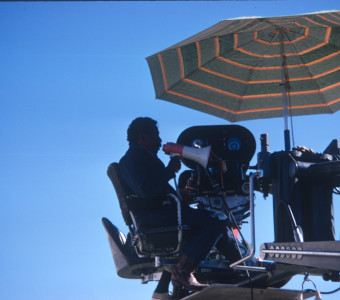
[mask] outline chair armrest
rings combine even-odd
[[[177,208],[177,214],[178,222],[178,226],[182,226],[182,217],[181,202],[179,198],[174,194],[169,193],[167,196],[168,196],[176,202]]]
[[[177,211],[178,227],[178,245],[174,253],[177,253],[180,249],[182,244],[183,238],[183,228],[184,230],[182,223],[182,211],[181,202],[179,198],[175,195],[170,193],[168,196],[173,199],[176,203],[177,207]],[[187,229],[189,229],[188,227]]]
[[[137,253],[139,257],[144,257],[142,256],[153,254],[150,252],[144,251],[143,247],[141,248],[137,246],[139,238],[142,239],[150,234],[164,233],[169,232],[177,232],[177,243],[176,248],[169,252],[167,252],[167,255],[172,255],[177,253],[180,251],[183,241],[183,230],[190,230],[189,226],[183,225],[182,220],[182,212],[181,201],[176,195],[172,194],[168,194],[169,201],[173,201],[176,203],[177,211],[177,225],[164,226],[155,228],[144,228],[140,227],[133,213],[130,211],[131,218],[133,222],[135,231],[133,237],[133,244],[136,248]],[[156,256],[160,256],[157,253]]]

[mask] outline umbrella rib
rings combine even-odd
[[[188,78],[193,74],[197,72],[197,70],[195,70],[189,73],[184,76],[183,63],[183,59],[181,55],[181,49],[179,46],[177,49],[177,54],[178,52],[179,59],[182,63],[181,68],[182,77],[181,81],[183,81],[184,77]],[[242,92],[239,96],[237,102],[235,112],[239,111],[243,104],[242,100],[246,93],[248,86],[246,83]],[[248,75],[246,80],[248,83],[250,78],[251,78],[255,68],[261,63],[261,59],[257,58],[256,59],[252,59],[256,61],[256,62],[255,66],[249,70]],[[210,62],[217,58],[221,56],[221,55],[214,57],[207,61],[202,65],[199,66],[199,70],[200,70],[206,66]],[[178,82],[177,82],[170,86],[167,86],[167,90],[174,90],[174,88],[180,83]],[[235,121],[237,114],[233,114],[232,122],[236,122]],[[232,52],[234,50],[230,50],[230,51],[225,52],[222,54],[227,54]],[[269,47],[268,49],[265,53],[269,52]],[[217,38],[219,37],[214,37]],[[244,45],[243,43],[242,46]]]
[[[242,100],[246,93],[248,86],[248,84],[245,84],[244,87],[241,97],[237,101],[237,111],[241,111],[240,110],[243,104]],[[254,68],[249,69],[249,70],[246,81],[249,82],[251,78],[255,68],[261,63],[261,60],[259,59],[253,59],[257,62],[256,63],[253,67]],[[271,42],[275,40],[277,36],[276,34],[272,39]],[[265,53],[264,54],[268,53],[269,51],[269,47],[268,47]],[[243,44],[239,46],[242,46],[246,44]],[[232,117],[235,118],[235,117],[236,116]]]
[[[325,97],[323,93],[320,92],[319,94],[322,99],[324,105],[328,107],[328,108],[331,113],[335,113],[334,112],[328,104],[328,102]],[[304,60],[302,56],[298,56],[301,60],[311,78],[313,78],[313,75],[311,71],[310,70],[309,66],[307,66],[305,61]],[[316,86],[318,91],[322,90],[318,83],[314,80],[313,82]],[[291,43],[291,44],[297,53],[298,52],[296,48],[294,43]],[[288,41],[290,41],[288,36],[287,36],[285,32],[284,34]],[[290,94],[290,92],[288,89],[288,94]],[[289,103],[289,106],[291,106],[291,103]],[[288,84],[289,86],[289,82],[288,80]]]
[[[322,40],[308,35],[307,37],[304,33],[303,35],[303,29],[304,27],[308,27],[311,28],[311,26],[301,25],[300,24],[301,29],[300,32],[291,30],[296,28],[290,28],[290,32],[292,32],[296,35],[301,37],[305,37],[307,39],[313,40],[313,41],[326,43],[327,42],[327,44],[332,46],[337,47],[337,45],[329,43],[329,42],[324,39]],[[270,20],[266,20],[268,23],[274,25],[272,26],[280,27],[280,26],[274,23],[269,21]],[[330,26],[325,25],[325,29],[333,28],[334,27]],[[287,39],[290,43],[291,44],[295,44],[290,41],[292,40],[289,40],[287,35],[284,33]],[[295,27],[298,28],[299,28],[299,26]]]

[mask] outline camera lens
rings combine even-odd
[[[228,145],[229,150],[234,151],[238,151],[240,149],[241,145],[241,141],[236,137],[233,137],[229,139],[227,143]]]

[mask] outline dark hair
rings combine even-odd
[[[136,144],[137,141],[140,133],[150,133],[153,128],[157,127],[157,121],[154,120],[148,117],[138,117],[131,122],[127,131],[127,139],[130,145],[132,144]]]

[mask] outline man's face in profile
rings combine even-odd
[[[147,150],[153,152],[151,153],[157,154],[158,150],[160,149],[162,140],[161,139],[159,136],[159,132],[157,127],[153,127],[148,133],[141,133],[139,138],[138,143],[140,145]]]

